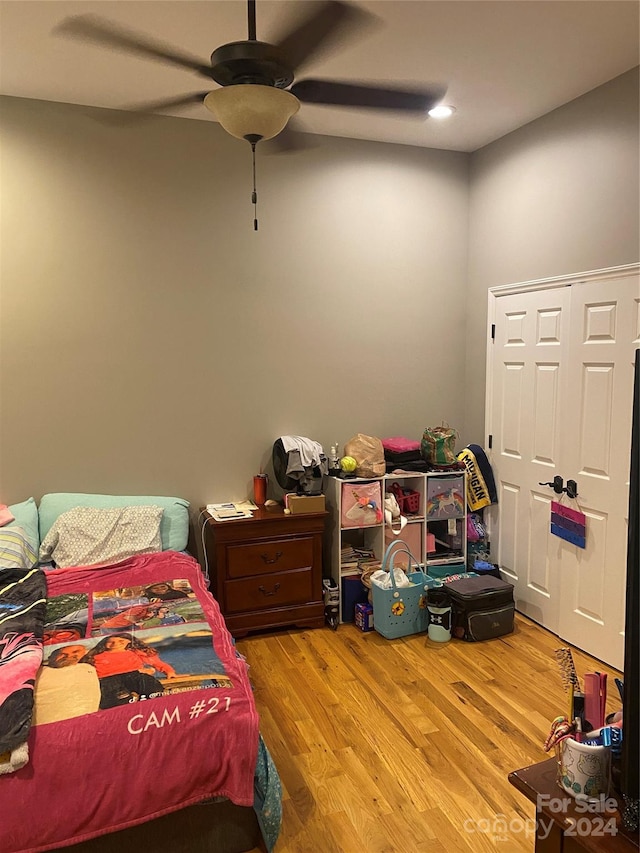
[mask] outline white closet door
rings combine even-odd
[[[562,466],[565,477],[576,480],[579,494],[577,501],[586,516],[587,534],[586,548],[582,549],[563,543],[560,570],[560,599],[562,606],[559,630],[561,637],[621,670],[624,656],[624,625],[631,426],[633,397],[633,369],[635,350],[639,345],[640,280],[636,276],[573,285],[571,289],[571,317],[570,358],[567,366],[566,425],[562,455]]]
[[[488,354],[488,431],[494,438],[490,456],[499,493],[497,521],[492,531],[494,551],[506,577],[514,583],[517,609],[572,644],[615,667],[622,668],[631,418],[634,350],[640,345],[640,281],[636,267],[586,276],[513,288],[505,293],[493,292],[492,316],[495,323],[495,337]],[[542,482],[552,482],[555,475],[578,482],[578,502],[563,499],[563,503],[586,513],[586,546],[585,550],[550,534],[550,504],[558,495]]]
[[[562,391],[562,373],[569,332],[568,323],[569,287],[561,287],[502,296],[496,299],[492,373],[493,387],[490,431],[494,437],[491,458],[498,493],[497,524],[492,527],[493,550],[505,577],[513,583],[517,609],[557,634],[558,628],[558,576],[555,570],[559,540],[548,535],[552,489],[540,485],[561,474],[560,463]]]

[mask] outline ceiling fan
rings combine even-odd
[[[273,44],[257,40],[255,0],[248,0],[248,39],[218,46],[211,55],[210,64],[149,37],[132,32],[117,24],[89,15],[70,17],[55,28],[58,33],[167,63],[192,71],[217,83],[220,88],[138,105],[135,111],[154,112],[202,102],[230,134],[254,144],[279,135],[303,103],[426,114],[444,95],[444,88],[402,88],[372,85],[360,82],[336,81],[312,78],[294,81],[299,69],[342,33],[364,26],[373,19],[372,15],[350,3],[334,0],[303,4],[310,11]],[[297,147],[292,136],[282,140],[284,149]]]
[[[401,113],[424,115],[442,99],[445,88],[406,88],[312,78],[294,81],[299,69],[324,49],[341,34],[371,22],[375,17],[352,4],[336,0],[303,3],[309,11],[273,44],[256,40],[256,0],[247,0],[248,39],[220,45],[211,54],[210,64],[154,39],[92,15],[73,16],[64,20],[56,29],[56,33],[127,52],[141,57],[160,61],[192,71],[218,84],[219,88],[137,105],[135,112],[151,113],[202,102],[228,133],[250,143],[253,156],[253,180],[252,203],[257,210],[257,195],[255,183],[255,150],[258,142],[276,137],[281,152],[302,147],[302,134],[296,134],[288,123],[303,103],[394,111]],[[257,217],[254,212],[254,230],[258,229]]]

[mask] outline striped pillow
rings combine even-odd
[[[0,568],[22,568],[27,569],[33,567],[37,561],[37,553],[33,548],[25,531],[22,527],[15,525],[8,527],[0,528]]]

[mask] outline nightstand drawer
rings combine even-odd
[[[313,570],[309,567],[288,572],[270,573],[268,577],[256,577],[227,581],[224,585],[224,596],[227,614],[268,609],[289,605],[302,604],[314,600]]]
[[[227,578],[243,578],[263,574],[268,574],[312,567],[314,555],[313,549],[314,541],[312,537],[308,537],[281,539],[269,539],[268,541],[229,545],[226,550]]]

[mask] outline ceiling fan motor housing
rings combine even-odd
[[[244,83],[270,86],[285,89],[293,82],[294,76],[286,61],[276,47],[270,44],[258,41],[237,41],[220,46],[211,54],[212,78],[221,86],[235,85]]]

